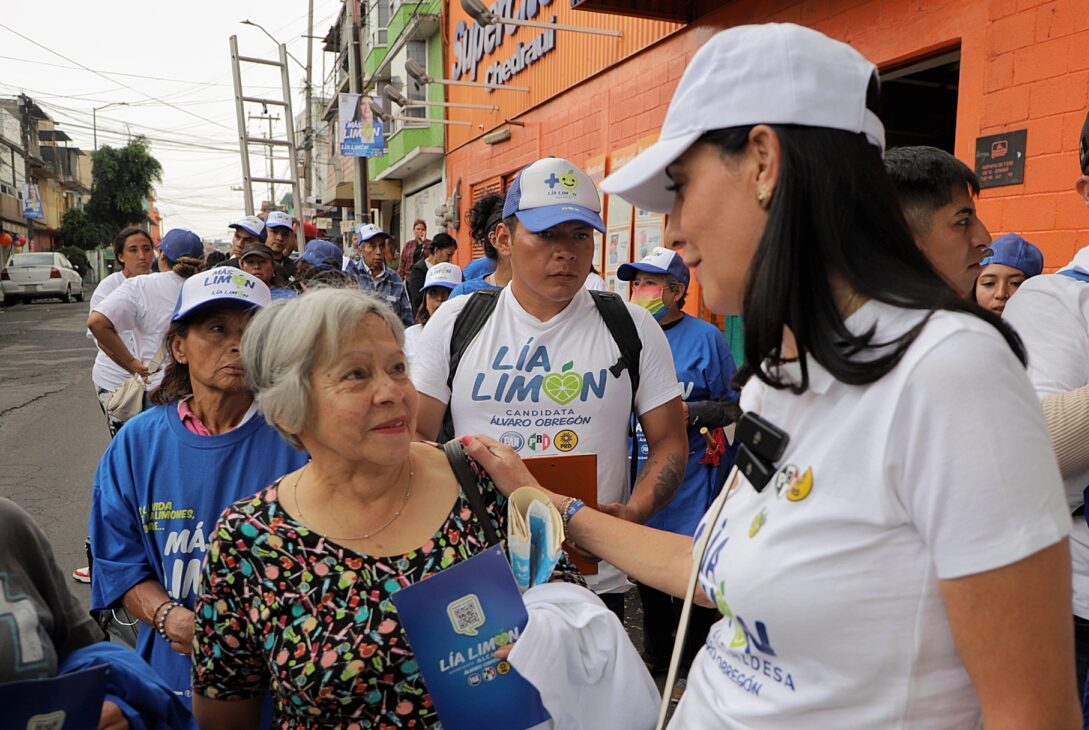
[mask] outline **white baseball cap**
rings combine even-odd
[[[291,216],[284,212],[280,211],[270,211],[265,220],[265,227],[270,228],[279,227],[293,229],[293,220]]]
[[[617,278],[623,281],[633,281],[639,272],[671,276],[687,286],[690,280],[690,272],[680,256],[672,250],[662,247],[655,247],[639,262],[622,264],[617,270]]]
[[[261,308],[271,304],[271,294],[268,286],[251,274],[231,266],[221,266],[195,275],[185,280],[179,294],[172,320],[177,321],[190,316],[207,308],[240,309]]]
[[[362,242],[367,241],[378,235],[389,237],[391,235],[384,231],[374,224],[367,224],[361,227],[360,227],[357,233],[357,241]]]
[[[229,228],[240,229],[245,231],[256,237],[263,242],[266,240],[265,222],[255,216],[246,216],[229,225]]]
[[[444,262],[432,265],[427,271],[421,291],[424,291],[434,286],[441,286],[452,290],[463,282],[463,276],[461,268],[456,265]]]
[[[524,168],[517,176],[507,192],[503,212],[504,219],[514,214],[529,231],[536,233],[559,224],[572,221],[584,222],[604,234],[605,228],[600,215],[600,196],[594,183],[588,175],[568,160],[555,157],[548,157],[537,161]]]
[[[885,137],[883,125],[875,113],[866,108],[867,90],[877,68],[850,45],[834,40],[815,30],[792,24],[741,25],[716,34],[694,54],[670,102],[658,141],[601,182],[602,191],[619,195],[645,211],[669,212],[674,199],[665,170],[707,131],[759,124],[790,124],[834,129],[865,134],[870,143],[884,151]]]

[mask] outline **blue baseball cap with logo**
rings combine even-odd
[[[990,245],[991,254],[982,260],[981,267],[985,267],[990,264],[1000,264],[1014,268],[1022,272],[1028,278],[1038,275],[1043,271],[1043,255],[1040,249],[1017,234],[1010,233],[993,240]]]
[[[188,257],[197,259],[204,258],[204,247],[201,238],[192,230],[185,228],[176,228],[167,232],[160,241],[158,248],[160,254],[172,263],[183,257]]]
[[[343,255],[341,249],[335,244],[325,239],[314,239],[307,244],[300,258],[310,264],[324,270],[339,270]],[[336,265],[326,262],[329,260],[335,261]]]
[[[524,168],[516,177],[506,195],[503,211],[503,218],[513,215],[531,232],[536,233],[566,222],[583,222],[604,234],[605,227],[600,215],[601,209],[600,195],[594,183],[588,175],[568,160],[555,157],[548,157],[537,161]]]
[[[232,266],[215,267],[186,279],[182,286],[172,318],[175,322],[208,309],[248,309],[268,306],[271,302],[270,290],[264,283],[252,275]]]
[[[617,276],[620,280],[627,281],[633,280],[639,272],[671,276],[681,283],[687,286],[690,280],[690,272],[680,256],[674,251],[661,247],[656,247],[639,262],[622,264],[617,271]]]

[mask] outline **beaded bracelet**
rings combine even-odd
[[[173,602],[173,599],[169,598],[165,600],[155,608],[151,616],[151,623],[154,627],[157,623],[159,611],[169,604]]]
[[[167,618],[172,610],[182,606],[177,601],[171,600],[166,608],[158,619],[156,627],[157,631],[162,638],[168,641],[172,639],[167,635],[165,627]]]
[[[585,503],[580,499],[570,497],[563,503],[563,524],[566,532],[571,520],[578,511],[585,507]]]

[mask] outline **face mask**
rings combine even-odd
[[[656,321],[660,321],[669,314],[670,309],[664,305],[662,298],[664,291],[663,287],[650,285],[651,286],[637,286],[633,287],[632,292],[631,302],[636,305],[646,309],[650,312]]]

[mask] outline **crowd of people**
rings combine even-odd
[[[229,259],[209,262],[195,232],[171,229],[156,246],[139,228],[121,230],[113,244],[121,270],[102,282],[92,299],[87,332],[99,346],[92,377],[112,439],[95,474],[89,527],[92,562],[73,576],[90,582],[92,611],[126,611],[139,625],[134,658],[157,701],[134,705],[122,681],[110,688],[99,727],[436,727],[441,721],[391,598],[400,590],[506,541],[509,494],[522,485],[539,487],[564,527],[568,547],[552,576],[622,622],[628,591],[637,589],[643,612],[645,672],[681,671],[670,728],[1080,728],[1089,657],[1089,285],[1089,248],[1046,268],[1041,250],[1015,232],[993,239],[976,209],[980,183],[969,166],[935,147],[885,148],[877,68],[851,47],[798,25],[733,27],[710,38],[691,60],[674,93],[659,140],[600,184],[639,208],[668,214],[664,246],[616,271],[632,287],[630,301],[605,290],[593,270],[596,235],[605,233],[598,186],[572,161],[546,156],[519,170],[505,195],[484,195],[466,217],[483,256],[461,269],[456,239],[418,220],[401,251],[377,224],[362,225],[347,248],[302,230],[283,212],[236,220]],[[31,668],[16,652],[0,652],[3,681],[50,676],[103,636],[69,594],[40,532],[16,506],[0,501],[0,519],[39,547],[0,558],[42,609],[16,615],[18,629],[46,636],[45,660]],[[540,485],[523,457],[594,455],[595,500]],[[744,350],[731,353],[719,328],[687,313],[693,276],[708,311],[743,316]],[[110,396],[132,377],[145,385],[143,413],[116,419]],[[1086,118],[1075,191],[1089,206],[1089,122]],[[623,727],[654,728],[660,718],[627,716]]]

